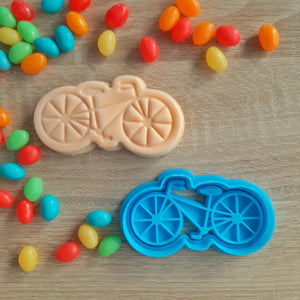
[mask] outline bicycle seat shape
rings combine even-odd
[[[48,93],[40,100],[35,109],[34,118],[35,129],[42,142],[50,148],[60,153],[78,154],[88,151],[96,144],[103,149],[110,150],[118,149],[120,144],[135,154],[143,156],[158,156],[163,155],[175,148],[183,135],[184,127],[184,117],[180,106],[171,96],[161,91],[147,88],[143,80],[134,76],[125,75],[115,78],[110,88],[108,83],[97,81],[91,81],[82,83],[77,86],[63,86],[55,89]]]
[[[271,202],[263,190],[249,182],[241,180],[230,180],[214,175],[195,176],[187,170],[179,169],[171,169],[163,172],[156,181],[145,183],[131,191],[122,204],[120,215],[120,223],[123,234],[130,245],[137,251],[147,256],[154,257],[162,257],[174,254],[184,247],[192,250],[201,251],[212,247],[224,253],[232,255],[249,255],[259,250],[266,245],[272,236],[275,225],[275,216]],[[205,199],[201,202],[192,200],[180,195],[185,189],[195,192]],[[187,234],[182,232],[183,226],[188,220],[196,230]]]

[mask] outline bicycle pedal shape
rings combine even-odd
[[[244,180],[229,180],[215,175],[195,176],[187,170],[177,169],[170,169],[162,173],[156,181],[143,184],[131,191],[122,204],[120,216],[120,223],[123,234],[131,246],[140,253],[151,257],[162,257],[174,254],[184,247],[192,250],[201,251],[212,247],[224,253],[234,255],[249,255],[259,250],[266,245],[272,236],[275,225],[275,216],[271,202],[265,192],[255,185]],[[204,197],[204,203],[189,199],[175,192],[181,190],[181,194],[186,189],[196,192]],[[195,231],[188,234],[182,233],[183,226],[186,221],[192,222]]]
[[[36,132],[44,144],[55,151],[63,153],[76,154],[85,152],[91,149],[95,144],[104,149],[109,150],[118,149],[120,144],[135,154],[145,156],[158,156],[163,155],[175,148],[183,135],[184,127],[184,117],[180,106],[171,96],[161,91],[146,88],[144,81],[137,77],[125,75],[115,78],[111,87],[106,82],[92,81],[82,83],[77,86],[64,86],[53,90],[44,96],[37,105],[34,115],[34,121]]]

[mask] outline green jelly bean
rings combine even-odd
[[[41,197],[43,190],[43,182],[41,178],[37,177],[31,177],[33,178],[29,179],[25,186],[24,191],[25,198],[30,201],[33,202],[37,201]]]
[[[29,134],[27,131],[23,130],[16,130],[12,134],[11,133],[7,139],[7,144],[6,142],[7,148],[11,151],[15,151],[19,150],[25,146],[28,143],[29,139]]]
[[[121,241],[119,237],[115,236],[108,236],[110,237],[106,237],[100,244],[98,250],[99,255],[103,257],[106,257],[111,255],[117,251],[120,247],[121,245]]]
[[[18,21],[17,29],[21,35],[24,41],[28,42],[33,44],[35,40],[39,37],[39,33],[36,27],[31,23],[27,21],[20,21],[19,23]]]
[[[24,58],[25,58],[33,53],[33,49],[32,45],[26,42],[20,42],[11,47],[11,48],[9,52],[8,57],[10,61],[11,62],[15,64],[20,64]]]
[[[15,28],[16,26],[16,20],[11,11],[6,7],[0,7],[0,25],[2,25],[4,27]]]

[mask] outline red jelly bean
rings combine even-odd
[[[187,39],[191,33],[192,31],[192,25],[190,19],[186,18],[183,18],[178,21],[178,23],[173,27],[172,32],[172,40],[176,42],[181,42]]]
[[[157,44],[155,40],[153,38],[149,37],[143,37],[140,43],[140,51],[143,58],[146,62],[150,63],[154,62],[157,58],[159,53],[159,49]]]
[[[12,206],[14,201],[14,200],[11,194],[5,191],[1,190],[0,191],[0,207],[3,208],[8,208]]]
[[[41,151],[39,147],[32,145],[28,145],[24,147],[19,151],[18,156],[17,158],[19,163],[23,165],[30,165],[35,163],[39,160],[41,155]]]
[[[17,207],[16,212],[17,217],[20,223],[24,224],[28,224],[32,221],[34,214],[34,208],[33,203],[26,199],[25,199],[21,201],[20,201]]]
[[[222,25],[218,27],[215,34],[216,36],[216,38],[222,45],[230,47],[235,46],[240,43],[240,35],[239,31],[235,28],[231,26],[227,25]]]
[[[129,9],[128,8],[125,4],[119,3],[110,8],[107,12],[105,17],[105,21],[108,27],[113,28],[118,28],[124,25],[124,24],[128,18],[129,13]]]
[[[73,260],[79,255],[80,251],[80,247],[78,243],[72,242],[68,242],[57,249],[55,253],[55,257],[58,261],[63,262],[69,262]]]
[[[2,130],[0,128],[0,145],[2,145],[5,141],[5,136]]]
[[[82,11],[86,9],[90,6],[92,0],[69,0],[68,5],[71,10],[78,12]]]
[[[11,4],[11,12],[13,13],[14,17],[20,21],[30,21],[33,19],[34,15],[33,9],[25,2],[21,0],[13,0]]]

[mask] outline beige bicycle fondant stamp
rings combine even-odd
[[[143,80],[137,77],[128,75],[115,78],[111,87],[106,82],[92,81],[82,83],[77,86],[64,86],[53,90],[44,96],[37,105],[34,115],[34,121],[36,132],[44,144],[57,152],[75,154],[86,152],[95,144],[106,150],[116,150],[120,144],[133,153],[144,156],[158,156],[163,155],[175,148],[183,135],[184,127],[184,116],[178,103],[169,95],[161,91],[147,88]]]

